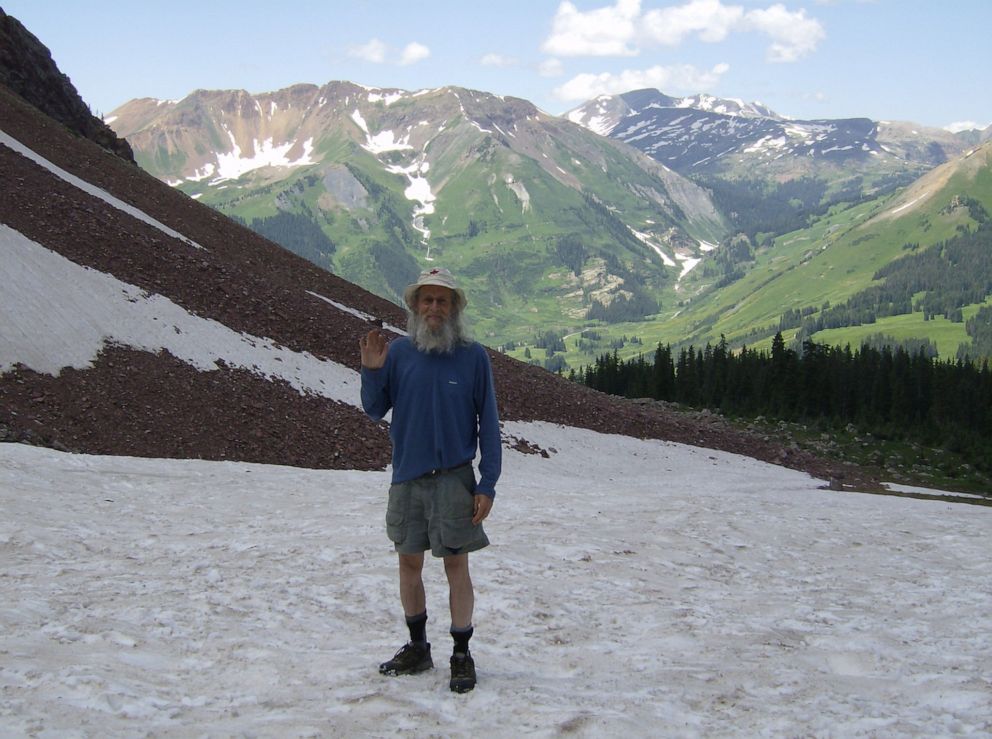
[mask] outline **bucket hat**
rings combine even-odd
[[[408,285],[404,292],[404,301],[411,310],[416,310],[415,300],[416,292],[421,286],[430,285],[442,286],[450,289],[456,294],[459,308],[463,308],[468,303],[464,290],[458,287],[451,272],[444,268],[430,268],[421,272],[416,283]]]

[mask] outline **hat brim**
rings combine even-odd
[[[404,300],[407,306],[412,310],[416,310],[415,298],[417,292],[420,287],[428,285],[434,285],[446,288],[450,290],[457,296],[459,308],[464,308],[467,303],[467,298],[465,292],[462,288],[454,288],[439,281],[432,281],[428,279],[424,281],[408,285],[404,292]]]

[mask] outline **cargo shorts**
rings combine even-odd
[[[490,543],[481,523],[473,526],[474,498],[476,483],[475,474],[471,464],[466,464],[458,468],[391,485],[389,489],[386,522],[387,535],[399,554],[417,554],[430,549],[434,557],[441,557],[466,553],[484,548]]]

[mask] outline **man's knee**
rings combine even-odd
[[[406,574],[417,574],[422,571],[424,563],[424,556],[422,552],[418,554],[398,554],[400,571]]]
[[[450,579],[467,576],[469,571],[468,554],[462,554],[460,555],[451,555],[443,558],[444,566],[447,577]]]

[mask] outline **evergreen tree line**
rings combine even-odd
[[[535,347],[546,349],[550,357],[555,351],[564,352],[566,349],[564,339],[561,333],[553,331],[546,331],[535,336],[534,343]]]
[[[657,258],[650,250],[631,233],[629,228],[613,213],[594,196],[583,194],[584,207],[575,209],[574,211],[578,219],[582,222],[593,232],[602,230],[609,234],[612,242],[638,254],[646,253]]]
[[[849,424],[880,437],[912,440],[958,452],[983,471],[992,471],[992,373],[987,362],[980,366],[967,361],[940,361],[928,355],[924,347],[914,354],[903,348],[862,346],[856,350],[804,342],[801,351],[789,349],[779,332],[773,340],[771,353],[746,348],[731,353],[724,338],[715,346],[708,343],[702,350],[690,346],[674,356],[670,345],[657,347],[652,362],[641,355],[624,362],[615,352],[601,355],[594,365],[570,373],[570,378],[607,393],[629,397],[646,397],[717,410],[731,417],[767,417],[843,429]]]
[[[707,178],[704,182],[719,210],[728,213],[736,231],[746,234],[753,243],[759,233],[779,234],[805,227],[811,214],[819,208],[826,192],[826,184],[813,178],[804,177],[779,185],[773,190],[760,180],[746,178],[734,181]]]
[[[607,323],[631,322],[643,320],[645,316],[657,313],[660,309],[660,303],[642,289],[635,288],[631,296],[618,295],[607,305],[597,300],[592,301],[585,317],[589,320],[597,320]]]
[[[967,333],[972,339],[971,352],[970,357],[992,357],[992,307],[983,306],[974,317],[967,320],[965,324]]]
[[[252,219],[249,226],[252,230],[268,239],[277,243],[298,255],[324,268],[329,268],[331,256],[335,251],[335,245],[311,218],[291,212],[280,212],[273,216]]]

